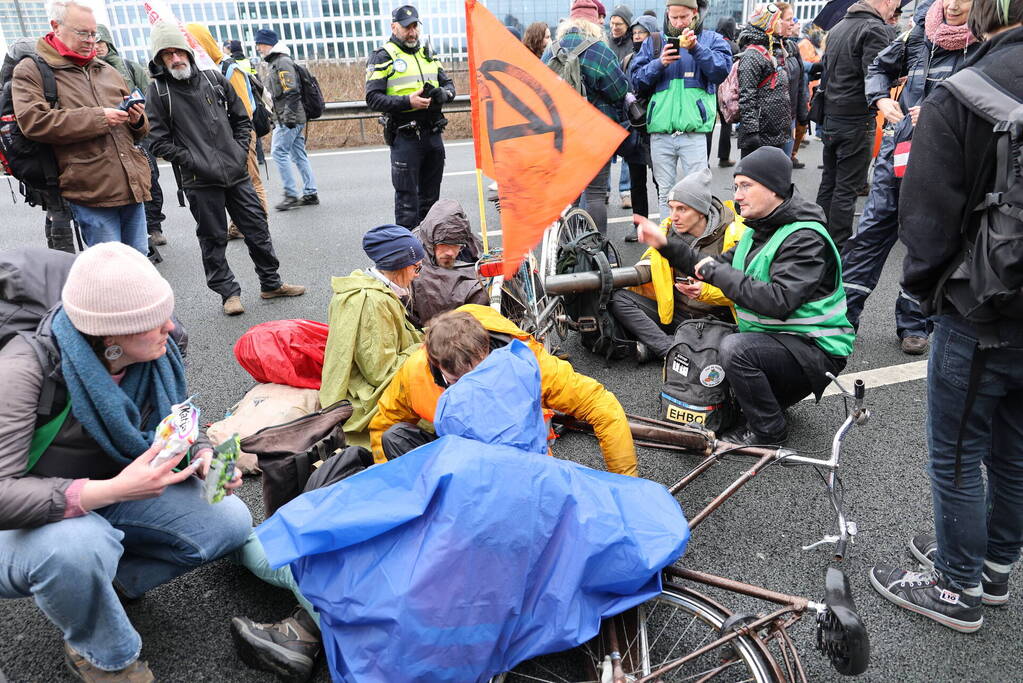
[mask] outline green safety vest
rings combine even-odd
[[[809,337],[828,354],[844,358],[852,353],[855,333],[846,316],[847,306],[842,280],[841,261],[840,256],[830,236],[818,222],[794,222],[782,227],[770,237],[765,245],[747,265],[746,260],[753,243],[753,230],[746,231],[734,250],[732,266],[749,276],[764,282],[770,282],[770,268],[778,249],[788,236],[799,229],[812,229],[824,238],[834,254],[836,262],[836,279],[834,291],[824,298],[802,304],[785,320],[770,318],[754,312],[735,303],[739,332],[793,333]]]
[[[367,75],[367,80],[387,78],[386,94],[390,96],[407,96],[420,90],[425,83],[430,83],[435,87],[439,87],[439,73],[441,66],[439,61],[428,57],[424,46],[411,55],[405,52],[389,40],[382,47],[390,55],[391,61],[375,65]],[[406,111],[415,111],[413,108]]]

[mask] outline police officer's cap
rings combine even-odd
[[[392,21],[398,23],[403,27],[408,27],[410,24],[419,22],[419,17],[417,9],[411,5],[404,5],[392,11]]]

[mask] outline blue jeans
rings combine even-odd
[[[928,372],[928,443],[936,535],[938,544],[934,566],[962,589],[979,585],[984,559],[1007,565],[1017,561],[1023,541],[1023,324],[1016,323],[1008,332],[1009,347],[990,350],[963,436],[961,452],[961,486],[955,487],[955,452],[977,338],[971,324],[959,316],[947,315],[935,318]],[[985,487],[982,463],[987,467],[987,483]]]
[[[684,177],[708,166],[706,133],[681,133],[677,134],[653,133],[651,137],[651,157],[653,173],[658,190],[658,200],[661,218],[668,217],[667,196],[673,186]]]
[[[290,129],[282,125],[278,125],[273,129],[271,148],[272,156],[280,173],[285,195],[293,197],[298,197],[317,193],[316,183],[306,151],[304,133],[305,123]],[[291,161],[295,164],[301,175],[303,183],[303,191],[299,195],[294,175],[291,168]]]
[[[619,194],[627,192],[631,192],[631,182],[629,166],[625,159],[622,157],[615,155],[611,161],[613,165],[617,163],[620,167],[619,184]],[[608,188],[609,194],[611,188],[609,176],[608,181]]]
[[[253,531],[249,535],[243,546],[234,552],[230,559],[248,569],[258,578],[273,586],[290,590],[310,616],[319,624],[319,616],[312,604],[302,594],[291,570],[289,564],[276,569],[271,568],[261,542]]]
[[[138,250],[144,255],[148,255],[148,235],[144,204],[140,203],[114,207],[90,207],[68,201],[75,218],[79,224],[83,240],[87,246],[105,242],[121,242]]]
[[[131,624],[113,587],[114,582],[128,597],[136,597],[203,564],[218,559],[243,544],[251,529],[251,516],[245,504],[234,495],[213,506],[201,498],[201,482],[193,477],[152,499],[117,503],[81,516],[33,528],[0,531],[0,598],[10,599],[31,597],[52,623],[59,628],[65,641],[96,667],[105,670],[122,669],[140,656],[141,639]]]

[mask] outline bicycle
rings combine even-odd
[[[534,658],[491,680],[495,683],[526,681],[617,683],[704,681],[752,681],[807,683],[806,673],[788,630],[808,612],[816,616],[817,646],[841,675],[862,674],[869,662],[869,638],[856,610],[845,575],[833,566],[827,570],[824,600],[814,601],[690,569],[670,566],[662,570],[662,594],[635,609],[605,620],[597,637],[572,651]],[[830,542],[835,544],[835,559],[842,559],[856,532],[855,524],[846,519],[838,474],[842,443],[852,426],[866,424],[870,414],[863,404],[865,385],[858,379],[852,393],[829,375],[848,402],[846,418],[834,435],[829,459],[812,458],[781,447],[744,447],[717,440],[712,432],[696,428],[682,428],[646,418],[632,418],[638,444],[704,454],[701,461],[668,490],[676,495],[727,454],[755,457],[757,461],[689,520],[691,530],[764,469],[776,464],[809,466],[828,470],[828,477],[819,471],[837,516],[838,532],[802,547],[805,551]],[[738,614],[693,588],[692,584],[715,588],[779,605],[767,614]],[[587,431],[586,426],[567,418],[560,422],[572,430]]]

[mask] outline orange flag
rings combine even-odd
[[[627,136],[626,131],[603,114],[541,62],[484,7],[475,0],[465,0],[473,129],[477,167],[499,184],[505,276],[510,278],[526,253],[540,240],[546,227],[559,217],[564,208],[576,199]]]

